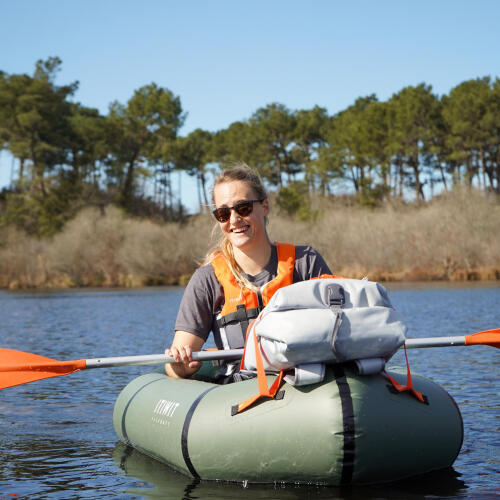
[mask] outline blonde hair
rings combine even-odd
[[[262,200],[267,199],[267,194],[260,176],[244,162],[238,162],[228,169],[222,171],[216,178],[212,190],[212,201],[215,205],[214,192],[216,186],[228,182],[239,181],[243,182],[254,191],[257,199]],[[223,234],[216,245],[208,252],[204,260],[203,264],[208,264],[219,255],[223,255],[238,284],[248,288],[254,289],[256,288],[244,275],[243,271],[236,261],[232,244]],[[218,228],[218,224],[214,228],[215,232]]]

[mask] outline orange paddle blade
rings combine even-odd
[[[478,332],[471,335],[465,336],[465,345],[488,345],[493,347],[500,348],[500,328],[496,328],[498,329],[494,329]]]
[[[10,349],[0,349],[0,389],[2,389],[38,380],[69,374],[86,368],[86,363],[84,359],[68,361],[59,361],[34,354]]]

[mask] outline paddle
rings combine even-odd
[[[19,385],[38,380],[70,374],[80,370],[108,367],[159,364],[176,362],[173,358],[163,354],[85,359],[66,361],[60,361],[30,353],[2,348],[0,352],[0,389]],[[193,353],[193,359],[201,361],[214,360],[226,360],[237,359],[242,356],[243,348],[234,350],[226,350],[202,351]]]
[[[500,348],[500,328],[487,330],[464,336],[437,337],[408,339],[404,342],[407,349],[415,348],[438,347],[464,346],[475,345],[487,345],[493,347]]]
[[[60,361],[30,353],[8,349],[0,349],[0,389],[14,386],[38,380],[65,375],[81,370],[94,368],[171,363],[176,361],[171,357],[161,354],[119,357],[84,359],[68,361]],[[478,332],[467,336],[441,337],[413,339],[407,339],[405,343],[406,348],[443,347],[454,346],[485,345],[500,348],[500,328]],[[201,361],[214,360],[227,360],[241,358],[244,349],[233,349],[235,350],[203,351],[193,353],[193,359]]]

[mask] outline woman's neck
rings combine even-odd
[[[271,255],[271,243],[266,240],[266,244],[244,252],[238,248],[234,248],[234,256],[236,261],[244,273],[254,276],[261,272],[269,262]]]

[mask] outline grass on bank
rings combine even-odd
[[[334,273],[349,277],[367,277],[378,281],[455,280],[500,280],[500,205],[497,198],[469,190],[450,193],[421,206],[406,205],[390,206],[373,210],[334,203],[324,206],[315,222],[298,222],[272,212],[269,233],[273,240],[312,245],[320,251]],[[0,287],[11,289],[80,287],[84,286],[127,287],[154,285],[185,284],[216,238],[212,231],[214,224],[211,215],[194,216],[186,224],[168,223],[159,224],[149,220],[130,218],[111,205],[104,213],[94,209],[85,209],[66,225],[62,232],[49,239],[35,239],[11,228],[0,228]]]

